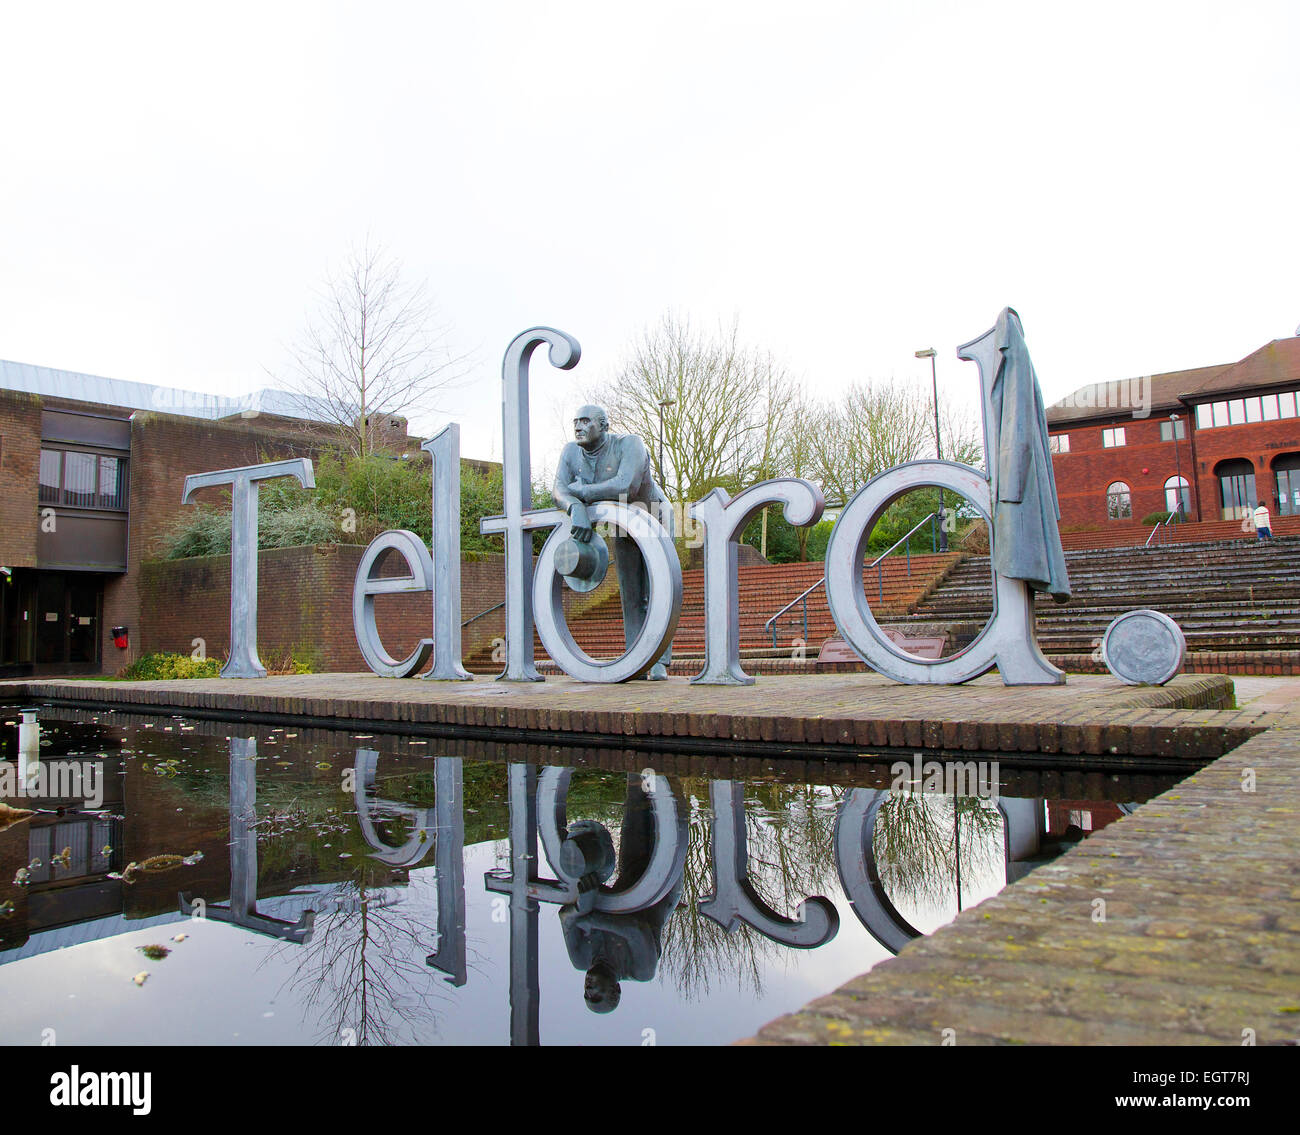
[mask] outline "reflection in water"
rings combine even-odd
[[[289,987],[298,993],[305,1015],[315,1015],[319,1039],[358,1045],[419,1043],[419,1026],[438,1007],[438,990],[429,980],[427,966],[443,969],[456,986],[465,983],[464,901],[461,875],[447,863],[453,855],[459,864],[463,827],[451,813],[459,798],[460,761],[449,757],[437,763],[438,807],[435,811],[374,796],[378,751],[359,748],[353,767],[354,796],[360,833],[371,851],[345,877],[315,894],[315,909],[305,915],[315,932],[296,941],[303,947],[295,952]],[[440,843],[438,921],[436,941],[430,934],[422,911],[403,901],[395,885],[393,869],[414,867],[428,853],[431,838]],[[401,845],[393,848],[379,839],[377,819],[409,823],[410,833]],[[232,770],[237,762],[232,738]]]
[[[667,779],[629,775],[617,855],[608,829],[594,821],[579,821],[569,826],[560,851],[560,872],[578,880],[578,895],[560,909],[560,919],[569,959],[576,969],[585,971],[584,999],[588,1009],[607,1014],[620,1004],[622,980],[649,982],[654,978],[662,951],[662,933],[665,922],[676,909],[682,886],[683,862],[678,852],[682,844],[682,826],[676,822],[676,808],[655,810],[654,792],[662,799],[673,799]],[[649,894],[620,911],[612,910],[606,896],[633,892],[642,880],[656,877],[656,864],[663,861],[667,892],[652,902]],[[602,889],[617,867],[619,877],[607,891]],[[660,840],[656,822],[664,823],[667,838]]]
[[[783,944],[746,920],[737,919],[729,926],[705,915],[701,908],[713,890],[713,811],[697,803],[699,794],[713,802],[712,782],[696,778],[688,782],[692,805],[682,904],[666,930],[665,964],[683,998],[703,998],[719,984],[733,980],[740,990],[758,996],[762,994],[765,963],[781,955]],[[816,896],[834,886],[835,873],[833,849],[834,816],[844,789],[768,782],[749,785],[744,817],[748,883],[761,907],[776,911],[796,909],[805,896]],[[728,788],[729,814],[733,822],[738,793]]]
[[[257,911],[258,873],[257,801],[256,768],[257,754],[256,739],[252,737],[232,737],[229,742],[229,785],[230,877],[228,906],[210,905],[200,898],[197,907],[193,895],[187,892],[179,893],[179,904],[182,914],[230,922],[253,931],[297,943],[309,941],[312,931],[315,911],[308,909],[294,922],[261,914]]]
[[[314,932],[309,941],[295,947],[279,946],[271,954],[293,947],[293,972],[287,986],[297,993],[305,1016],[314,1016],[318,1039],[326,1042],[362,1045],[419,1043],[421,1025],[437,1013],[440,990],[431,980],[424,958],[435,945],[424,919],[387,886],[390,874],[383,866],[362,859],[347,878],[320,895],[326,909],[316,913]]]
[[[742,784],[734,781],[714,781],[710,787],[713,815],[712,864],[715,893],[699,905],[700,912],[730,931],[743,922],[773,941],[797,948],[813,948],[830,940],[838,931],[838,916],[832,903],[824,897],[814,896],[799,902],[795,918],[785,917],[766,903],[750,881],[750,856],[746,830]],[[778,870],[789,863],[783,853],[776,861],[768,860],[766,866],[778,868],[767,872],[788,883],[789,875]],[[762,859],[755,866],[765,866]]]
[[[617,1018],[635,991],[644,1016],[646,988],[685,1006],[724,995],[757,1002],[800,956],[854,938],[850,973],[861,972],[878,956],[860,951],[858,923],[889,952],[1050,856],[1060,840],[1080,837],[1120,811],[1117,805],[1045,804],[1041,797],[990,799],[922,791],[785,783],[772,778],[708,780],[649,771],[599,774],[568,766],[467,761],[458,756],[383,753],[379,748],[336,748],[296,755],[282,730],[230,737],[219,767],[201,739],[150,735],[155,750],[170,744],[167,778],[127,754],[126,843],[134,830],[179,846],[207,837],[205,865],[173,886],[171,916],[199,915],[251,931],[263,942],[261,965],[281,978],[316,1040],[327,1043],[425,1043],[441,1027],[464,1031],[468,1006],[479,1006],[479,1020],[498,1020],[506,1005],[483,1015],[482,985],[493,985],[497,968],[477,947],[480,939],[509,941],[502,991],[508,998],[510,1042],[540,1044],[544,1014],[541,974],[554,1012],[571,1014],[579,990],[587,1010]],[[104,934],[123,933],[122,916],[94,912],[89,889],[60,891],[59,907],[46,902],[45,877],[0,893],[0,979],[15,948],[27,955],[69,944],[58,920],[71,916],[79,927],[105,923]],[[0,867],[26,863],[33,847],[49,847],[51,826],[40,817],[32,839],[0,831]],[[499,865],[467,884],[466,858],[499,848]],[[165,902],[165,886],[149,895],[143,883],[113,901]],[[795,1006],[812,993],[794,986],[800,1000],[777,1005],[767,1015]],[[166,918],[166,905],[132,915]],[[558,962],[580,985],[562,981]]]

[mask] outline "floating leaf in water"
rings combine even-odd
[[[60,853],[52,857],[51,864],[58,864],[66,869],[71,867],[72,852],[70,846],[64,848]]]
[[[12,915],[14,911],[14,905],[12,900],[6,900],[0,904],[0,917],[8,917]]]
[[[112,845],[106,844],[101,850],[101,855],[105,858],[110,857],[113,851]]]
[[[133,981],[138,986],[142,986],[151,975],[146,971],[141,971],[134,976]]]
[[[161,872],[171,870],[182,865],[184,861],[181,856],[173,854],[162,854],[147,858],[138,864],[138,869],[147,872]]]
[[[187,866],[192,866],[202,861],[204,857],[202,851],[196,850],[193,854],[182,859],[182,863]]]
[[[333,767],[327,762],[322,761],[317,763],[315,767],[319,770],[328,770]]]
[[[28,865],[29,869],[34,870],[38,868],[43,864],[40,858],[33,858]]]
[[[35,813],[30,810],[14,808],[8,804],[0,803],[0,832],[10,826],[28,818]]]
[[[189,935],[183,932],[176,935],[172,938],[172,941],[179,943],[187,939]]]
[[[171,951],[170,948],[156,944],[150,944],[138,948],[148,960],[159,961],[165,959]]]
[[[13,881],[14,885],[26,885],[29,881],[30,873],[29,869],[24,867],[18,869]]]

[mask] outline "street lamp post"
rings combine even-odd
[[[1170,414],[1172,438],[1175,448],[1177,485],[1176,489],[1177,499],[1177,511],[1180,523],[1184,521],[1184,513],[1180,457],[1180,452],[1178,432],[1180,416],[1177,412]]]
[[[675,405],[675,399],[665,399],[659,401],[659,448],[658,461],[660,477],[666,481],[666,476],[664,464],[664,414],[665,410]]]
[[[936,352],[932,347],[914,352],[916,358],[927,358],[931,361],[934,417],[934,427],[936,442],[936,456],[942,461],[939,414],[937,396]],[[945,553],[948,549],[946,518],[943,490],[939,488],[939,514],[940,518],[939,551]]]

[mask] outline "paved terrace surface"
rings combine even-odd
[[[0,683],[0,698],[147,712],[350,728],[564,745],[618,745],[672,752],[778,755],[788,753],[850,760],[866,750],[1014,754],[1021,765],[1097,769],[1100,763],[1115,771],[1192,771],[1267,727],[1272,717],[1267,709],[1223,710],[1232,704],[1232,681],[1221,676],[1182,675],[1160,688],[1134,688],[1108,676],[1075,676],[1063,687],[1006,687],[993,675],[961,687],[903,686],[872,673],[760,678],[749,687],[691,686],[685,679],[600,686],[553,678],[541,683],[504,683],[489,679],[463,683],[434,683],[351,674],[146,682],[29,679]]]
[[[940,1044],[950,1028],[954,1044],[1240,1045],[1251,1034],[1257,1044],[1300,1044],[1300,680],[1240,679],[1240,701],[1270,714],[1271,728],[1087,840],[830,995],[767,1025],[750,1044]]]

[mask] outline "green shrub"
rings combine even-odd
[[[341,461],[327,454],[314,462],[316,489],[307,490],[288,477],[262,483],[259,495],[258,547],[264,549],[326,543],[368,544],[380,532],[391,529],[410,529],[428,544],[431,540],[431,463],[420,456],[400,460],[378,455]],[[160,540],[156,554],[166,560],[229,554],[231,517],[229,504],[222,506],[201,505],[184,511]],[[460,522],[462,553],[501,553],[502,538],[479,533],[480,517],[504,513],[502,476],[498,468],[486,476],[470,465],[462,465]],[[535,487],[532,507],[545,508],[554,505],[546,487]],[[534,532],[534,548],[538,551],[548,532]]]
[[[145,654],[123,670],[121,678],[135,681],[186,679],[218,677],[220,668],[218,661],[210,658],[199,660],[186,655],[163,652]]]
[[[190,513],[183,513],[176,523],[163,535],[161,553],[163,559],[177,559],[201,556],[229,554],[231,521],[230,512],[209,506],[200,506]]]

